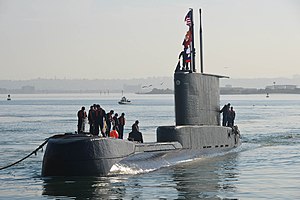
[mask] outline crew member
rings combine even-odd
[[[99,104],[97,104],[96,107],[95,115],[96,119],[95,122],[96,126],[95,124],[96,129],[95,130],[97,136],[99,133],[99,127],[100,129],[101,134],[105,137],[105,133],[103,131],[103,120],[105,116],[105,114],[103,110]]]
[[[83,133],[85,129],[85,122],[84,122],[87,116],[85,111],[85,107],[82,107],[81,110],[80,110],[77,112],[78,122],[77,128],[78,126],[77,132],[79,133]]]
[[[90,125],[89,133],[92,134],[94,133],[94,117],[95,113],[93,112],[95,112],[93,104],[91,107],[90,105],[90,109],[88,113],[88,117],[89,127]]]
[[[181,53],[179,55],[178,59],[180,60],[181,57],[182,59],[182,71],[187,71],[188,65],[187,61],[186,63],[187,57],[187,55],[185,51],[181,51]],[[177,67],[179,65],[180,68],[180,64],[178,63]]]
[[[229,104],[223,106],[223,107],[220,111],[220,113],[223,113],[222,126],[227,126],[228,124],[228,119],[229,113],[230,103],[227,103]]]
[[[132,126],[132,130],[129,134],[128,140],[132,141],[136,141],[140,143],[143,143],[143,137],[141,132],[139,132],[139,125],[138,127],[139,122],[137,119],[134,124]]]
[[[233,127],[234,126],[234,122],[236,114],[234,110],[233,111],[233,107],[230,107],[228,118],[228,125],[229,127]]]
[[[125,113],[122,113],[120,117],[118,118],[119,124],[119,139],[123,139],[124,128],[125,124]]]
[[[111,130],[113,118],[112,116],[114,113],[113,109],[112,111],[111,109],[110,112],[106,114],[106,120],[105,118],[106,122],[106,136],[109,136],[109,134]]]
[[[119,126],[118,113],[115,113],[114,117],[113,118],[112,124],[115,129],[115,130],[119,131]]]

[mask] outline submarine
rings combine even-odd
[[[42,162],[42,176],[105,176],[109,175],[111,170],[114,165],[120,165],[138,169],[145,169],[158,168],[172,165],[207,155],[227,152],[241,145],[240,137],[240,133],[237,126],[231,127],[225,127],[220,125],[220,99],[219,78],[228,78],[224,76],[203,73],[202,44],[202,35],[200,31],[200,41],[201,71],[196,73],[195,60],[193,13],[193,9],[190,9],[185,19],[188,26],[188,34],[191,36],[187,39],[188,45],[183,47],[185,52],[189,48],[192,50],[184,56],[183,63],[189,61],[190,66],[189,69],[180,66],[179,60],[174,75],[175,125],[165,126],[159,126],[156,131],[157,141],[148,143],[138,143],[134,141],[89,135],[85,134],[63,134],[55,135],[49,138]],[[200,17],[200,29],[201,27],[201,9],[199,9]]]

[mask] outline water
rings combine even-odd
[[[300,112],[300,95],[272,95],[268,98],[263,95],[257,95],[221,96],[221,106],[229,102],[233,105],[237,115],[236,122],[242,133],[242,146],[227,154],[217,155],[151,171],[136,170],[114,166],[117,173],[113,173],[108,177],[78,177],[44,178],[40,177],[43,151],[10,168],[0,171],[0,199],[300,199]],[[144,141],[156,141],[155,129],[158,125],[174,125],[174,108],[172,95],[126,95],[133,101],[133,105],[117,105],[120,95],[78,94],[41,94],[39,95],[12,95],[12,101],[6,101],[6,95],[1,95],[0,108],[0,167],[14,162],[30,153],[47,138],[55,134],[76,131],[76,113],[83,106],[89,107],[92,103],[98,103],[108,111],[112,109],[119,113],[125,112],[127,121],[125,132],[125,138],[132,124],[138,118],[140,122],[140,128],[144,135]]]

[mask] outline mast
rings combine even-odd
[[[190,8],[191,14],[191,24],[190,29],[192,33],[191,51],[191,68],[193,69],[190,69],[194,72],[196,72],[195,61],[195,57],[196,51],[195,53],[194,37],[194,27],[193,14],[193,10],[194,9]]]
[[[200,25],[199,33],[200,37],[199,39],[200,41],[200,68],[202,74],[203,72],[203,50],[202,35],[202,24],[201,20],[202,22],[201,17],[201,9],[199,9]]]

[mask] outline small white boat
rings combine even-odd
[[[122,104],[131,104],[131,101],[124,96],[123,96],[119,102],[117,103]]]

